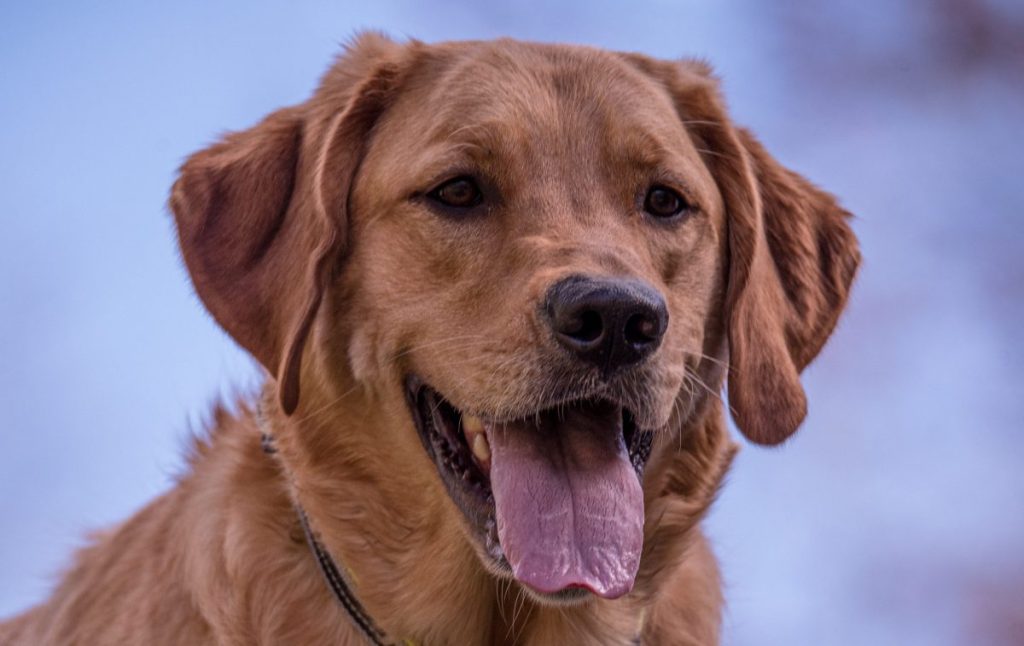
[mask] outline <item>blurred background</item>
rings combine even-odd
[[[962,0],[790,2],[648,0],[614,4],[591,0],[517,2],[514,8],[460,0],[272,3],[232,2],[129,3],[11,2],[0,6],[0,514],[0,617],[41,601],[88,532],[124,518],[173,483],[189,428],[200,425],[212,401],[251,389],[259,378],[253,366],[201,309],[179,260],[165,201],[178,163],[224,130],[244,128],[277,107],[304,100],[343,41],[363,27],[429,40],[502,37],[583,43],[665,57],[706,56],[720,73],[735,119],[753,128],[778,159],[838,195],[854,214],[865,260],[848,312],[824,353],[805,375],[812,411],[800,434],[779,450],[744,446],[708,523],[727,582],[726,645],[1024,644],[1024,154],[1024,4],[1010,0]]]

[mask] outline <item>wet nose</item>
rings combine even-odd
[[[660,344],[668,324],[667,306],[661,294],[651,286],[639,280],[596,278],[576,275],[568,277],[554,284],[546,294],[545,307],[549,324],[558,342],[581,360],[597,366],[606,374],[638,363],[654,352]]]

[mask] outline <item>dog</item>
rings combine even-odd
[[[365,33],[346,47],[310,98],[194,154],[183,165],[169,197],[183,258],[197,294],[214,319],[266,369],[259,396],[217,410],[177,486],[82,550],[49,600],[0,626],[2,644],[716,644],[719,639],[722,594],[716,562],[700,526],[737,448],[727,432],[722,390],[739,431],[753,444],[779,445],[803,423],[807,405],[798,374],[820,351],[843,309],[861,257],[850,219],[834,198],[780,165],[749,132],[731,123],[709,65],[573,46],[498,41],[427,44]]]

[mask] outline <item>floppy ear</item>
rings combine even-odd
[[[729,402],[737,425],[749,439],[760,444],[777,445],[793,433],[807,414],[806,397],[799,380],[799,373],[816,357],[831,333],[844,306],[860,260],[858,242],[848,224],[850,216],[831,195],[820,190],[799,175],[780,166],[748,131],[736,132],[748,168],[739,170],[747,179],[737,188],[744,194],[727,196],[730,260],[727,298],[730,356],[728,383]]]
[[[776,162],[749,132],[732,127],[709,67],[701,62],[668,63],[627,54],[632,63],[665,85],[692,140],[716,180],[726,211],[729,250],[726,307],[729,347],[728,395],[733,417],[745,437],[758,444],[775,445],[789,437],[806,417],[807,401],[799,379],[799,372],[818,354],[834,327],[843,308],[861,257],[857,241],[847,222],[851,216],[837,204],[836,199]]]
[[[394,43],[369,35],[358,41],[327,75],[319,92],[308,103],[273,113],[251,129],[231,134],[212,146],[191,156],[182,166],[170,198],[183,257],[198,294],[217,322],[276,378],[282,407],[289,414],[298,406],[301,357],[326,287],[344,249],[348,195],[369,131],[384,106],[398,72],[395,63],[376,61]]]

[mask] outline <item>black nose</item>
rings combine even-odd
[[[605,374],[638,363],[652,353],[660,344],[668,323],[668,314],[664,298],[653,287],[637,280],[587,278],[583,276],[571,276],[558,282],[548,290],[545,303],[549,323],[559,343],[574,353],[582,360],[598,366]]]

